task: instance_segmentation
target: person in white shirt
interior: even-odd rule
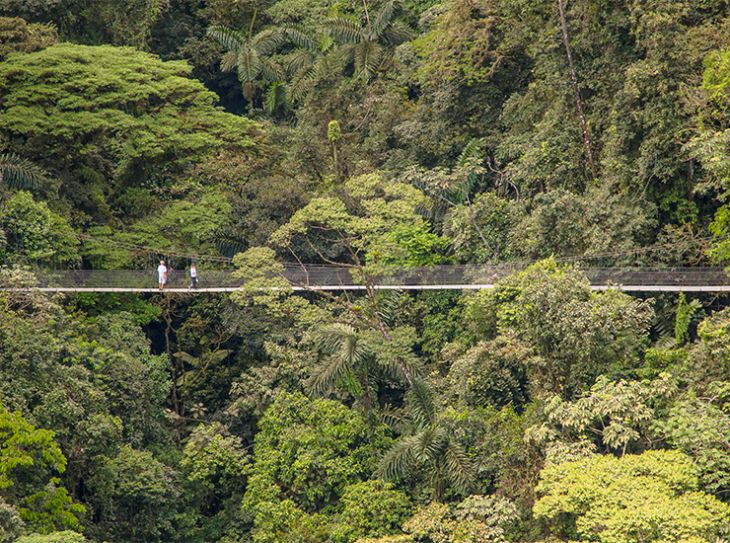
[[[164,260],[161,260],[157,270],[159,287],[160,291],[164,289],[164,286],[167,281],[168,269],[165,264]]]
[[[189,289],[197,289],[198,285],[197,270],[195,263],[191,263],[191,264],[189,272],[191,280],[191,285],[190,283]]]

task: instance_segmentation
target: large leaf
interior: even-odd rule
[[[454,440],[451,439],[445,451],[444,457],[445,463],[445,473],[454,489],[463,494],[468,493],[472,486],[475,479],[475,474],[473,464],[463,447]]]
[[[415,468],[416,460],[413,451],[418,445],[416,436],[408,436],[400,439],[385,455],[381,461],[376,472],[377,476],[385,480],[396,480],[405,478]]]
[[[44,170],[31,162],[12,153],[0,154],[0,185],[4,184],[5,186],[16,189],[35,189],[47,179],[47,175]]]
[[[415,378],[407,394],[407,402],[408,410],[417,428],[423,428],[433,423],[435,419],[435,406],[432,391],[426,382],[419,378]]]
[[[313,68],[315,64],[315,56],[310,51],[299,49],[290,54],[286,58],[286,70],[288,74],[295,75],[304,70],[309,70]]]
[[[267,56],[272,54],[278,50],[286,41],[287,35],[282,29],[274,28],[269,28],[257,33],[251,40],[251,45],[260,56]]]
[[[410,39],[412,34],[410,27],[401,21],[394,21],[393,23],[386,27],[378,37],[379,42],[389,46],[394,46],[404,42]]]
[[[394,16],[399,2],[398,0],[386,0],[380,9],[376,14],[372,22],[369,39],[372,41],[378,40],[393,21]]]
[[[285,77],[284,71],[277,61],[275,61],[270,58],[259,56],[260,70],[260,74],[263,79],[270,82],[281,82]]]
[[[291,43],[297,47],[305,50],[311,52],[319,51],[319,45],[316,38],[306,31],[302,25],[284,25],[283,30]]]
[[[317,348],[324,356],[323,360],[313,371],[308,383],[309,387],[320,393],[332,388],[358,366],[365,363],[368,356],[367,350],[359,339],[356,330],[350,325],[336,323],[331,325],[325,326],[316,332],[314,339]]]
[[[266,92],[265,103],[265,108],[268,114],[272,114],[278,110],[286,108],[289,105],[287,88],[285,84],[281,82],[275,82],[269,86]]]
[[[243,45],[248,41],[242,32],[220,25],[215,25],[208,28],[207,35],[219,43],[230,52],[238,53]]]
[[[239,80],[243,83],[249,83],[255,81],[258,77],[260,75],[262,66],[260,57],[257,51],[252,46],[251,48],[248,44],[240,50],[238,54],[237,63]]]
[[[376,72],[381,56],[381,48],[377,43],[365,41],[356,46],[354,58],[355,70],[356,74],[366,80],[371,78]]]
[[[238,56],[234,51],[228,51],[222,56],[220,64],[221,71],[226,72],[230,72],[237,68]]]
[[[337,41],[343,43],[360,43],[367,40],[365,33],[359,24],[351,18],[341,16],[326,20],[324,24],[325,31]]]

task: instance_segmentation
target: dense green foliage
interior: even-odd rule
[[[31,286],[36,274],[52,269],[149,270],[164,258],[177,275],[195,259],[202,285],[217,267],[234,270],[242,288],[233,295],[97,293],[47,295],[34,290],[0,291],[0,543],[474,543],[601,542],[713,543],[730,539],[730,310],[723,295],[657,293],[653,297],[591,290],[584,266],[730,266],[730,5],[724,0],[0,0],[0,285]],[[414,274],[440,264],[501,265],[505,271],[490,290],[402,292],[370,288],[396,265]],[[357,292],[294,292],[282,272],[301,263],[345,266],[364,289]]]

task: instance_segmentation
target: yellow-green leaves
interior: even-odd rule
[[[679,451],[649,451],[639,455],[628,455],[621,458],[610,456],[594,456],[583,460],[547,466],[542,472],[537,491],[540,496],[533,509],[536,516],[547,521],[556,535],[603,543],[624,543],[629,541],[654,542],[683,542],[691,539],[700,542],[710,542],[727,535],[730,519],[730,507],[713,497],[698,490],[698,482],[691,460]]]

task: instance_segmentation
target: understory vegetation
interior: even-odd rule
[[[242,289],[232,294],[43,293],[33,289],[0,292],[0,543],[636,543],[714,543],[730,540],[730,307],[722,294],[592,291],[586,270],[597,267],[717,267],[730,266],[730,4],[718,0],[0,0],[0,285],[22,287],[47,270],[146,270],[151,276],[161,258],[179,275],[195,260],[202,285],[215,269],[234,270]],[[502,270],[493,289],[400,291],[370,288],[393,268],[418,270],[437,265],[495,266]],[[293,291],[283,273],[288,265],[345,266],[365,288],[355,292]]]

